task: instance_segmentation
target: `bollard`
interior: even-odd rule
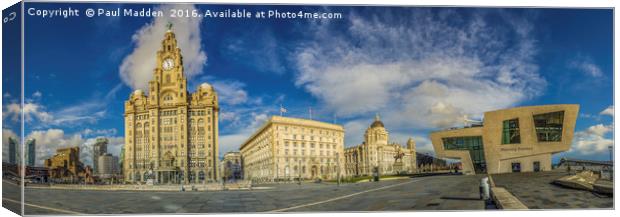
[[[481,179],[479,187],[480,195],[480,199],[487,200],[490,198],[489,194],[489,190],[488,177],[485,177]]]

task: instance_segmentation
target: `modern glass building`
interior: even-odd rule
[[[36,156],[36,140],[34,139],[28,139],[26,143],[27,154],[26,157],[26,165],[29,166],[35,166]]]
[[[523,172],[551,170],[551,155],[568,150],[572,141],[579,105],[565,105],[551,105],[522,107],[486,112],[482,124],[433,132],[430,136],[437,156],[446,158],[457,159],[461,161],[463,166],[463,172],[467,174]]]

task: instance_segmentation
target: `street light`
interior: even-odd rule
[[[337,185],[340,186],[340,181],[341,183],[340,176],[340,168],[341,170],[340,166],[339,155],[336,155],[337,165]]]
[[[298,177],[299,175],[298,180],[298,185],[301,185],[301,160],[297,161],[299,162],[298,171]]]

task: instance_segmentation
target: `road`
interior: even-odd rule
[[[485,202],[478,199],[478,181],[481,176],[434,176],[405,179],[338,185],[331,183],[317,184],[313,183],[268,185],[273,189],[245,191],[176,192],[115,191],[67,190],[39,189],[25,189],[25,215],[43,214],[111,214],[144,213],[217,213],[240,212],[301,212],[324,211],[396,211],[419,210],[474,210],[485,209]],[[17,201],[12,192],[3,192],[3,204],[15,203]],[[17,189],[2,187],[6,190]]]

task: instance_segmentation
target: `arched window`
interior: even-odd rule
[[[148,122],[144,124],[144,129],[143,127],[144,131],[143,129],[144,132],[144,136],[147,142],[148,142],[149,134],[149,124]]]
[[[205,180],[205,175],[204,171],[200,171],[199,174],[199,179],[201,182]]]
[[[189,181],[190,183],[194,183],[195,181],[195,173],[192,171],[190,171],[189,174]]]
[[[173,99],[173,98],[172,94],[168,94],[163,97],[164,101],[169,101]]]

